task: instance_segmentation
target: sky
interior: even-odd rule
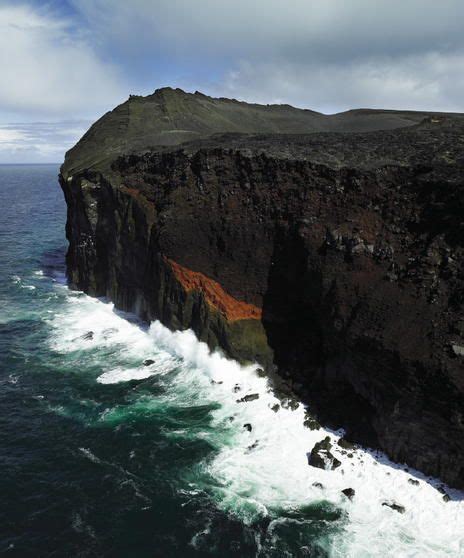
[[[382,108],[464,112],[464,0],[36,0],[0,0],[0,163],[61,162],[65,153],[96,119],[128,98],[129,94],[148,95],[161,86],[169,86],[247,101],[267,103],[286,103],[330,114],[353,108]]]

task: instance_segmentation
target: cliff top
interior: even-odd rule
[[[263,105],[246,103],[232,99],[210,97],[199,92],[187,93],[179,89],[163,88],[146,97],[133,96],[95,122],[77,144],[67,152],[62,169],[63,177],[87,168],[100,169],[107,168],[114,159],[123,154],[176,145],[209,138],[207,143],[210,147],[221,133],[241,134],[240,147],[244,148],[247,140],[244,134],[270,135],[269,143],[275,149],[279,142],[288,143],[286,137],[295,146],[295,135],[299,135],[297,151],[301,154],[309,134],[317,134],[318,138],[334,134],[361,133],[410,127],[417,125],[425,119],[430,121],[443,119],[444,115],[420,112],[365,109],[353,110],[332,115],[326,115],[310,110],[295,108],[289,105]],[[446,119],[461,119],[462,115],[446,115]]]

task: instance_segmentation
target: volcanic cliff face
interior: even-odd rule
[[[121,309],[133,311],[147,320],[158,319],[172,329],[192,328],[202,340],[242,361],[256,361],[290,379],[295,390],[315,408],[322,419],[347,428],[352,437],[382,447],[391,457],[464,488],[464,120],[458,115],[432,115],[378,111],[356,111],[334,118],[286,107],[262,107],[164,89],[148,99],[132,121],[130,103],[143,104],[143,99],[132,99],[102,119],[67,156],[60,178],[68,207],[67,236],[70,244],[67,259],[70,284],[92,295],[109,297]],[[156,130],[171,123],[175,135],[181,141],[191,133],[198,139],[169,147]],[[122,137],[115,137],[113,112],[127,116],[119,123]],[[139,126],[149,131],[143,136],[133,131]],[[139,117],[141,110],[150,122],[145,126]],[[256,125],[258,135],[242,127]]]

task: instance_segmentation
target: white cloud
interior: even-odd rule
[[[47,162],[62,162],[65,151],[74,145],[90,126],[91,122],[84,120],[82,121],[66,121],[50,123],[21,123],[0,125],[0,163]]]
[[[235,70],[228,72],[221,83],[211,87],[212,91],[219,91],[227,96],[263,103],[280,102],[290,102],[297,106],[312,108],[328,113],[337,112],[354,108],[384,108],[458,112],[464,109],[463,95],[464,89],[464,54],[449,54],[430,53],[401,58],[367,59],[361,62],[319,65],[314,63],[293,63],[283,60],[277,62],[259,63],[241,62]]]
[[[38,10],[25,4],[5,3],[0,6],[0,104],[3,115],[12,113],[25,116],[59,118],[78,114],[95,116],[103,110],[111,108],[127,95],[115,68],[99,60],[84,34],[73,29],[71,22],[59,17],[48,10]]]
[[[324,111],[341,110],[358,106],[464,111],[463,63],[464,57],[464,34],[462,30],[464,7],[462,0],[301,0],[164,0],[79,0],[74,4],[94,27],[102,41],[118,46],[118,51],[136,61],[152,53],[168,67],[182,67],[184,72],[172,85],[202,90],[214,94],[264,102],[280,101]],[[209,79],[205,79],[205,69],[211,68]]]

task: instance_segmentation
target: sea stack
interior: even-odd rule
[[[137,313],[144,321],[159,320],[171,329],[192,329],[203,342],[242,362],[258,362],[264,369],[286,375],[322,421],[346,428],[349,439],[381,448],[392,458],[439,477],[451,485],[464,488],[464,120],[463,115],[374,110],[357,110],[329,116],[284,105],[262,106],[164,88],[147,97],[133,97],[97,121],[67,155],[59,176],[67,204],[67,269],[70,285],[94,296],[107,296],[120,309]]]

